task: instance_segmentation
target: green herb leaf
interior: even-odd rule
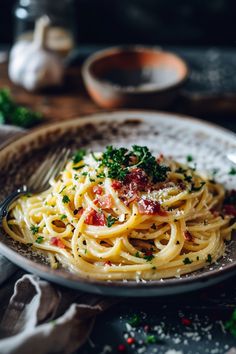
[[[185,265],[190,264],[194,261],[190,260],[187,256],[183,261],[183,262]]]
[[[68,217],[64,214],[62,214],[60,218],[60,220],[63,220],[67,218]]]
[[[230,320],[225,323],[225,329],[229,330],[230,333],[235,337],[236,337],[236,309],[235,309],[232,314]]]
[[[155,344],[157,341],[157,337],[154,335],[147,335],[145,342],[148,344]]]
[[[211,254],[208,254],[206,261],[206,262],[211,263],[212,263],[212,258]]]
[[[193,184],[192,185],[190,191],[191,192],[196,192],[201,190],[202,188],[202,187],[207,183],[203,181],[203,183],[202,181],[198,187]]]
[[[42,236],[38,236],[35,242],[40,244],[41,243],[44,241],[44,237]]]
[[[230,171],[227,173],[230,175],[236,175],[236,168],[232,167],[231,167]]]
[[[62,199],[62,202],[65,203],[69,203],[70,201],[70,200],[69,196],[65,195],[64,195]]]
[[[150,261],[154,258],[155,258],[152,254],[150,255],[146,255],[143,257],[146,261]]]
[[[139,315],[135,314],[131,317],[131,318],[128,323],[132,326],[135,327],[139,325],[140,325],[141,321],[141,319]]]
[[[187,155],[186,158],[187,162],[192,162],[194,160],[192,155]]]
[[[72,158],[74,164],[76,164],[81,161],[82,161],[84,157],[86,154],[86,150],[82,149],[78,149],[80,150],[77,150],[74,154]]]
[[[108,215],[106,222],[107,220],[107,227],[111,227],[117,220],[118,219],[111,216],[113,215]]]
[[[39,226],[33,225],[32,226],[31,224],[30,229],[33,235],[37,234],[39,231]]]
[[[25,107],[17,105],[12,98],[8,89],[5,88],[0,90],[0,119],[1,123],[3,123],[14,124],[24,128],[29,128],[40,122],[42,118],[41,114],[37,112],[33,112],[33,111]]]
[[[80,166],[74,166],[73,169],[75,170],[79,170],[85,167],[87,165],[82,165]]]

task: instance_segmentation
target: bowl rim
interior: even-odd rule
[[[164,50],[159,46],[133,45],[123,45],[119,46],[112,46],[95,52],[88,57],[83,64],[81,70],[82,76],[86,86],[89,88],[92,84],[96,83],[97,85],[102,86],[117,93],[130,95],[137,94],[162,93],[179,87],[188,79],[190,71],[189,67],[186,61],[181,57],[175,53],[171,51]],[[166,55],[171,56],[176,60],[182,65],[185,73],[174,82],[167,85],[163,87],[159,87],[154,84],[151,86],[144,85],[138,86],[120,86],[104,80],[93,74],[91,70],[91,67],[96,61],[101,59],[112,54],[117,54],[123,52],[153,52],[157,54],[161,53]]]

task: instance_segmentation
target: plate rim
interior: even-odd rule
[[[163,281],[155,280],[143,282],[129,281],[125,282],[121,281],[104,281],[82,277],[67,270],[56,270],[52,269],[46,264],[36,262],[20,254],[15,250],[6,245],[0,237],[0,252],[11,261],[21,267],[27,270],[28,267],[24,267],[24,263],[37,272],[47,274],[48,272],[51,281],[59,282],[59,279],[63,279],[66,286],[66,281],[72,282],[82,283],[81,287],[86,288],[86,285],[96,289],[92,292],[97,292],[96,288],[102,288],[106,293],[106,289],[114,289],[114,294],[117,289],[125,293],[134,290],[142,291],[151,290],[162,290],[166,288],[171,289],[188,286],[195,284],[207,283],[210,279],[217,282],[218,278],[227,277],[233,275],[236,271],[236,261],[225,265],[223,269],[215,269],[209,272],[204,272],[196,276],[192,276],[181,278],[176,277],[164,279]],[[76,122],[78,126],[83,126],[86,122],[94,119],[95,125],[100,119],[104,119],[112,115],[116,115],[116,120],[137,120],[139,119],[145,121],[145,116],[151,116],[154,118],[159,115],[170,117],[176,120],[186,120],[196,125],[205,126],[217,132],[236,140],[236,134],[229,130],[214,123],[190,116],[177,113],[159,111],[137,110],[126,110],[116,110],[108,112],[102,112],[79,116],[75,118],[43,125],[28,131],[22,135],[17,136],[15,140],[10,139],[4,146],[0,148],[0,155],[12,146],[16,144],[20,144],[25,138],[44,133],[57,128],[69,126]],[[140,115],[140,117],[133,117],[134,114]],[[51,277],[55,277],[54,281]],[[140,296],[144,296],[143,292]]]

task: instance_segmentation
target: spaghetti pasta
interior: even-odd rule
[[[30,196],[22,196],[10,206],[8,217],[3,220],[3,226],[7,234],[15,240],[47,255],[52,267],[56,269],[60,265],[82,276],[100,280],[117,280],[144,279],[149,280],[179,276],[204,267],[220,258],[225,252],[225,241],[230,240],[231,233],[235,226],[232,215],[224,209],[225,190],[222,185],[201,176],[191,167],[160,156],[156,159],[146,147],[134,146],[131,151],[124,148],[116,149],[110,146],[102,153],[87,153],[80,149],[67,164],[65,168],[55,180],[50,181],[51,187],[42,193]]]

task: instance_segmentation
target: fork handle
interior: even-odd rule
[[[9,206],[13,203],[12,202],[19,197],[19,196],[27,193],[27,186],[24,185],[13,192],[8,196],[7,197],[1,204],[0,202],[0,221],[5,217],[7,216]]]

